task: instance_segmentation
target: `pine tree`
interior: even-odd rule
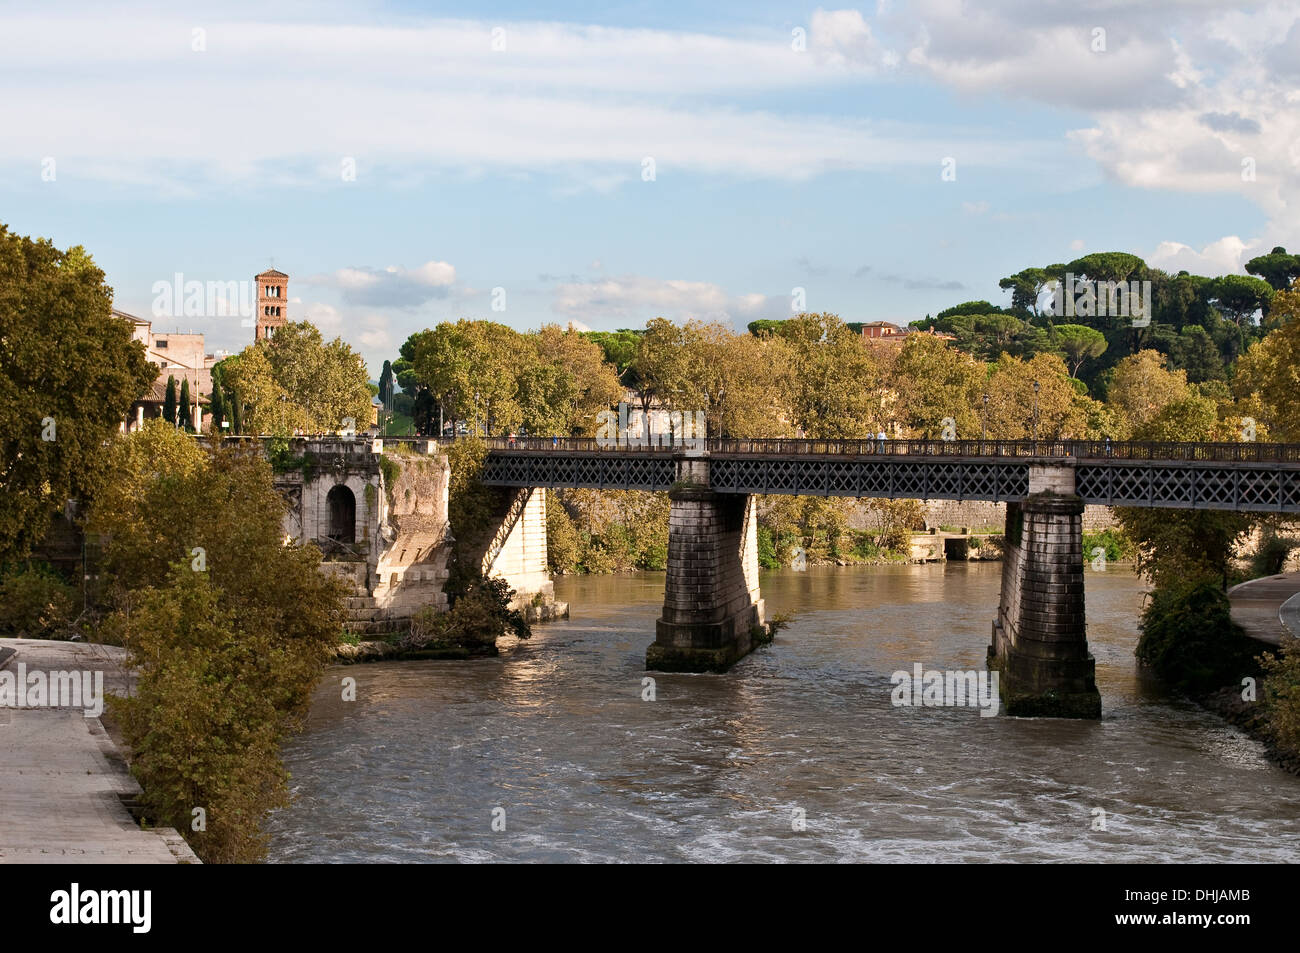
[[[184,377],[181,382],[178,417],[178,426],[189,432],[193,431],[193,423],[191,399],[188,377]]]
[[[178,403],[177,398],[176,381],[174,376],[169,376],[165,396],[163,407],[163,418],[175,425],[177,420],[177,411]]]

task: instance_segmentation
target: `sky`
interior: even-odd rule
[[[600,330],[642,326],[653,316],[746,323],[807,310],[903,324],[964,300],[1010,303],[999,277],[1098,251],[1129,251],[1164,269],[1219,276],[1277,245],[1300,249],[1300,2],[1211,2],[1207,0],[882,0],[854,8],[783,3],[417,3],[413,2],[9,3],[0,9],[0,222],[16,232],[85,247],[105,271],[118,308],[155,320],[155,330],[202,330],[210,350],[239,350],[253,335],[229,289],[271,266],[289,274],[288,316],[344,338],[365,356],[373,377],[411,333],[445,320],[487,317],[526,331],[550,323]],[[187,282],[212,283],[217,299],[184,307]]]

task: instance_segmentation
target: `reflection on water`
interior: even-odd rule
[[[644,657],[662,601],[662,573],[559,579],[556,596],[571,603],[573,620],[538,627],[531,641],[505,643],[499,660],[390,663],[332,669],[317,693],[307,729],[285,749],[296,801],[273,818],[273,861],[878,860],[1294,861],[1299,859],[1300,781],[1266,763],[1259,745],[1199,708],[1168,696],[1136,673],[1133,656],[1142,588],[1122,569],[1087,574],[1088,630],[1105,712],[1100,722],[979,717],[978,709],[891,708],[891,673],[920,661],[926,668],[982,668],[998,594],[1000,565],[953,564],[770,573],[761,580],[769,612],[793,611],[791,627],[724,676],[654,674],[656,701],[643,701]],[[346,674],[358,679],[358,701],[342,703],[339,682]],[[492,831],[493,808],[505,809],[505,831]],[[792,830],[795,810],[806,812],[806,831]],[[1093,830],[1096,808],[1106,812],[1106,831]]]

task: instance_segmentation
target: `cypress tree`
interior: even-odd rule
[[[182,378],[180,393],[180,402],[178,416],[178,425],[189,433],[193,431],[191,400],[188,377]]]
[[[169,375],[163,407],[163,418],[174,425],[177,423],[177,409],[178,403],[175,377]]]
[[[242,410],[240,397],[236,389],[232,387],[228,394],[230,409],[231,425],[230,430],[232,434],[240,434],[243,432],[242,421]]]
[[[221,436],[222,424],[226,412],[222,385],[219,377],[214,377],[210,399],[209,415],[211,422],[211,435],[216,436]]]

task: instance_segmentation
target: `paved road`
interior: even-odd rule
[[[1251,580],[1233,587],[1229,592],[1232,619],[1243,627],[1252,638],[1274,645],[1279,645],[1284,634],[1300,638],[1300,571]]]
[[[119,752],[98,718],[87,718],[82,710],[62,708],[0,708],[0,845],[0,863],[199,863],[197,858],[174,828],[143,830],[136,824],[120,799],[140,793]],[[13,648],[17,653],[0,664],[16,676],[20,662],[29,671],[104,671],[104,690],[121,695],[130,690],[131,678],[122,663],[123,650],[77,643],[0,639],[0,649]]]

